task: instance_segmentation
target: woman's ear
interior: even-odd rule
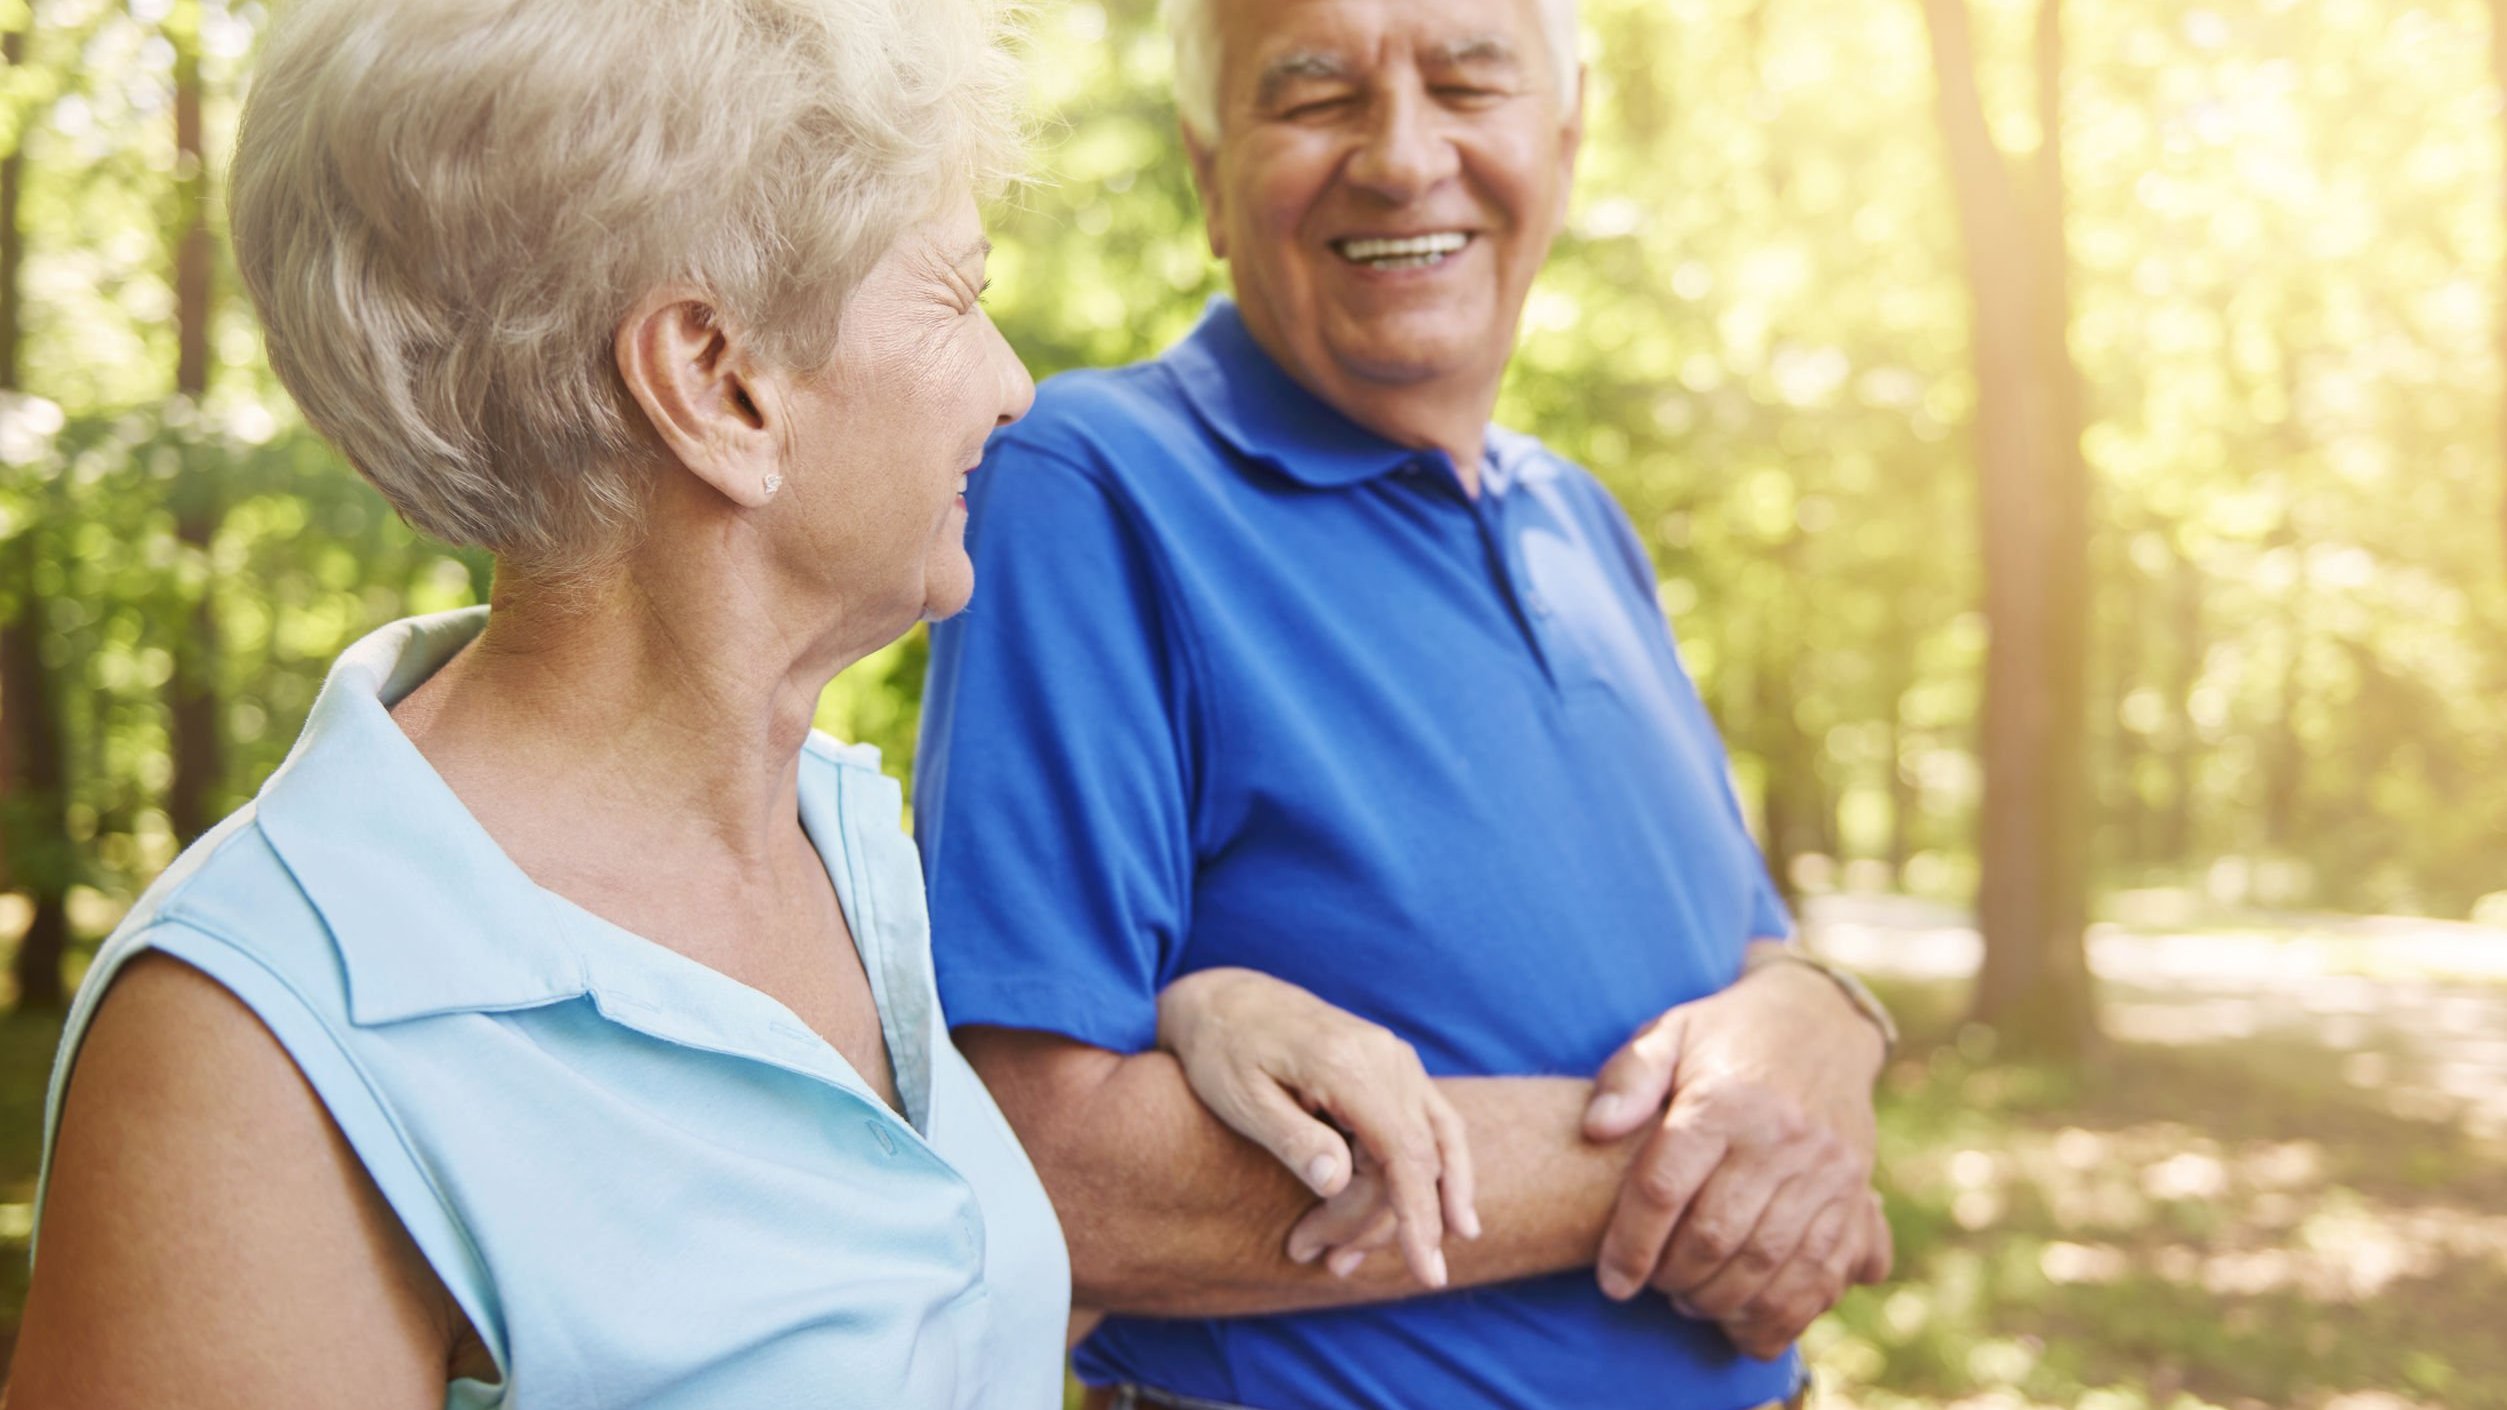
[[[752,508],[764,505],[781,486],[783,468],[782,388],[741,347],[710,298],[684,286],[669,286],[645,296],[620,323],[614,337],[614,357],[625,385],[663,445],[685,468],[733,502]]]

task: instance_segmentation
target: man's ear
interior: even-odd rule
[[[1216,150],[1214,145],[1206,141],[1187,124],[1181,131],[1193,182],[1202,205],[1207,237],[1213,256],[1221,260],[1227,259],[1223,206],[1215,173]]]
[[[1572,197],[1576,164],[1585,132],[1586,95],[1589,87],[1587,68],[1580,63],[1577,68],[1574,90],[1568,97],[1560,137],[1560,152],[1562,167],[1569,179],[1561,185],[1559,218],[1564,219],[1566,208]]]
[[[613,351],[622,380],[662,444],[681,465],[734,503],[753,508],[765,504],[782,481],[782,391],[771,375],[761,375],[709,297],[683,286],[666,286],[642,298],[616,328]]]

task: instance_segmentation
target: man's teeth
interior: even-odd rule
[[[1389,270],[1430,267],[1465,247],[1470,237],[1460,232],[1439,232],[1412,237],[1351,239],[1338,242],[1338,249],[1344,258],[1379,269]]]

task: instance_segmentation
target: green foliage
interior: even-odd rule
[[[21,398],[0,412],[0,544],[23,550],[5,560],[31,570],[0,581],[0,617],[32,609],[45,629],[44,664],[51,674],[73,786],[67,839],[9,833],[6,852],[24,883],[35,868],[105,898],[128,899],[174,856],[175,841],[161,804],[169,774],[164,693],[195,603],[208,600],[219,630],[215,685],[231,761],[224,805],[239,803],[284,756],[334,654],[358,634],[402,614],[466,604],[481,595],[486,564],[420,541],[318,438],[246,400],[220,418],[179,399],[71,417],[48,402]],[[213,498],[218,529],[205,552],[178,540],[175,521],[202,496]]]
[[[2507,881],[2493,859],[2506,819],[2507,619],[2496,519],[2501,476],[2490,313],[2501,251],[2497,138],[2480,6],[2460,0],[2408,10],[2229,1],[2073,8],[2070,150],[2079,355],[2090,396],[2100,592],[2092,675],[2100,885],[2193,887],[2224,903],[2465,911]],[[1800,0],[1588,0],[1588,134],[1571,228],[1532,299],[1500,414],[1591,465],[1620,493],[1654,550],[1691,665],[1731,739],[1739,778],[1788,882],[1893,884],[1957,900],[1972,885],[1979,663],[1965,306],[1917,7]],[[286,415],[223,274],[216,383],[203,412],[154,409],[170,378],[171,51],[145,17],[91,0],[55,0],[6,93],[28,126],[28,386],[71,410],[52,455],[87,467],[42,494],[15,488],[20,529],[41,511],[49,658],[69,671],[76,839],[99,898],[123,898],[163,858],[164,678],[182,611],[205,592],[228,639],[216,667],[238,798],[284,750],[328,653],[380,617],[477,597],[483,568],[418,545]],[[1225,274],[1210,258],[1165,89],[1168,55],[1149,0],[1071,0],[1038,9],[1030,65],[1046,126],[1037,181],[996,214],[995,315],[1038,374],[1149,357],[1188,328]],[[910,767],[921,646],[909,642],[858,667],[831,691],[820,719]],[[2034,142],[2021,0],[1979,0],[1986,98],[2007,146]],[[213,153],[226,151],[257,8],[209,2],[199,9]],[[205,556],[166,537],[176,483],[225,497],[223,527]],[[232,455],[233,464],[166,480],[149,467]]]

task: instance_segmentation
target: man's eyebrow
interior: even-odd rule
[[[1279,56],[1265,65],[1260,75],[1257,88],[1257,104],[1266,106],[1277,98],[1281,90],[1295,82],[1346,78],[1350,72],[1349,64],[1342,57],[1321,51],[1298,51]]]
[[[1482,36],[1448,42],[1431,48],[1425,56],[1429,64],[1439,67],[1460,67],[1470,65],[1518,66],[1519,60],[1515,47],[1505,39],[1495,36]]]

